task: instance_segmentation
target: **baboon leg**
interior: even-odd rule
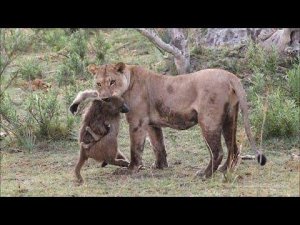
[[[165,148],[163,133],[161,128],[149,126],[147,129],[151,144],[153,148],[153,150],[155,154],[156,160],[153,164],[152,166],[153,168],[162,169],[166,167],[168,167],[167,158],[166,159],[167,155]]]
[[[123,155],[123,153],[118,151],[116,155],[116,158],[113,160],[109,161],[110,164],[119,166],[124,167],[128,167],[129,163],[128,159]],[[107,161],[103,161],[101,167],[104,167],[109,164],[108,163]]]
[[[87,157],[84,153],[82,149],[80,151],[79,159],[75,167],[75,175],[77,179],[77,180],[79,183],[83,183],[83,179],[80,173],[80,171],[85,162],[88,158]]]
[[[128,161],[126,157],[122,152],[118,151],[116,155],[116,159],[120,159],[127,160]]]
[[[122,167],[128,167],[129,165],[129,161],[125,159],[115,159],[109,162],[110,164]]]
[[[101,165],[101,167],[104,167],[108,165],[109,164],[105,161],[103,161]]]
[[[102,136],[98,135],[95,133],[93,131],[88,125],[86,128],[86,131],[90,133],[94,139],[95,141],[99,141],[101,137]]]
[[[228,113],[224,120],[222,133],[228,150],[228,154],[226,162],[218,169],[222,172],[226,172],[228,168],[229,169],[233,168],[237,164],[239,152],[236,141],[237,122],[238,116],[238,104],[236,104]]]

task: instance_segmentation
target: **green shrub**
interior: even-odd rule
[[[75,75],[73,71],[71,71],[69,67],[64,64],[63,64],[58,67],[58,70],[55,77],[58,84],[60,86],[71,84],[74,84],[75,82]]]
[[[273,49],[269,51],[264,50],[263,48],[252,42],[251,41],[248,45],[247,50],[245,55],[247,62],[247,67],[253,72],[263,73],[264,75],[269,76],[274,76],[278,67],[278,63],[279,57],[277,50],[275,48],[271,48]]]
[[[268,101],[268,105],[265,122],[263,130],[263,138],[278,137],[289,137],[297,135],[297,132],[299,132],[299,107],[297,107],[294,100],[288,99],[283,95],[279,88],[274,91],[264,98],[259,95],[256,96],[256,100],[252,102],[252,107],[250,119],[255,128],[256,133],[257,137],[260,133],[262,128],[264,112],[264,106],[266,101]]]
[[[43,29],[42,39],[47,45],[55,51],[58,51],[66,47],[68,42],[69,42],[69,37],[68,37],[63,29],[45,29],[44,31]]]
[[[250,100],[254,100],[255,99],[257,95],[263,95],[266,87],[266,83],[265,79],[264,74],[257,72],[256,74],[255,72],[251,78],[251,85],[248,89],[248,95],[250,98]]]
[[[73,84],[75,83],[76,78],[87,78],[88,76],[87,68],[87,64],[86,60],[82,60],[78,54],[76,53],[70,53],[68,56],[59,67],[56,76],[56,80],[60,86],[64,85]]]
[[[87,32],[83,31],[85,30],[80,29],[73,33],[71,35],[69,43],[69,52],[73,54],[74,53],[75,53],[80,56],[80,58],[82,61],[85,57],[87,50],[87,43],[88,37]]]
[[[100,31],[96,33],[94,41],[92,46],[94,51],[95,51],[96,57],[96,63],[100,64],[104,62],[105,62],[105,58],[107,53],[111,46],[107,43],[105,39],[102,31]]]
[[[46,94],[44,93],[35,93],[30,96],[27,100],[26,110],[28,111],[30,118],[34,120],[34,121],[37,126],[36,134],[37,138],[42,139],[62,139],[67,138],[70,133],[71,128],[73,125],[72,121],[68,121],[66,124],[66,116],[63,111],[60,103],[58,97],[58,93],[55,91],[51,91]]]
[[[34,133],[34,130],[33,121],[29,118],[21,114],[20,110],[15,109],[15,108],[12,101],[8,95],[4,94],[0,96],[1,105],[0,109],[1,123],[1,128],[11,134],[15,138],[17,146],[21,146],[28,150],[32,150],[34,147],[36,141],[36,137]]]
[[[29,81],[30,80],[34,80],[35,78],[42,77],[42,67],[40,63],[40,62],[33,58],[31,58],[26,60],[21,63],[20,62],[19,69],[19,73],[20,73],[22,78],[25,80]]]
[[[4,53],[8,55],[13,52],[15,53],[20,52],[26,52],[32,43],[33,39],[33,35],[24,32],[24,29],[16,28],[13,28],[9,29],[1,29],[0,34],[0,46],[4,46],[2,47],[5,48],[5,52],[1,52],[2,54]]]
[[[300,60],[299,58],[299,62],[295,63],[293,67],[293,68],[288,71],[287,70],[288,83],[291,97],[293,98],[298,106],[300,106]]]

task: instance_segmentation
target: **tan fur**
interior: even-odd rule
[[[250,130],[247,105],[245,92],[238,78],[233,74],[227,71],[220,69],[207,69],[188,74],[173,76],[161,75],[145,69],[139,66],[126,65],[122,62],[115,65],[90,66],[89,70],[95,77],[95,82],[99,97],[104,98],[112,96],[123,96],[130,109],[126,116],[129,125],[131,145],[131,160],[129,168],[136,171],[142,164],[142,155],[146,134],[148,134],[156,157],[154,165],[157,168],[168,167],[165,148],[163,139],[163,135],[161,127],[169,127],[182,130],[187,129],[197,124],[201,127],[202,133],[211,152],[211,160],[204,172],[197,173],[204,177],[210,177],[215,170],[219,167],[223,157],[223,152],[221,144],[221,136],[223,133],[228,150],[228,157],[226,162],[221,168],[222,172],[236,165],[238,159],[239,151],[236,144],[236,133],[238,110],[240,105],[244,120],[246,133],[252,148],[259,157],[261,154],[257,149]]]
[[[48,84],[41,79],[36,79],[32,81],[29,81],[27,84],[28,88],[32,89],[34,91],[39,90],[43,90],[48,91],[48,90],[51,86],[52,85]]]
[[[79,137],[80,155],[78,162],[75,168],[75,174],[79,182],[82,183],[83,181],[80,171],[84,163],[88,158],[92,158],[100,162],[103,162],[102,166],[105,166],[107,163],[110,164],[126,167],[129,165],[129,162],[123,154],[118,150],[117,141],[117,137],[119,129],[120,112],[124,112],[124,100],[119,97],[111,97],[108,102],[97,100],[93,100],[93,101],[83,116]],[[91,90],[87,90],[78,94],[75,100],[79,99],[83,101],[88,98],[95,98],[95,96]],[[73,114],[75,109],[70,109]]]

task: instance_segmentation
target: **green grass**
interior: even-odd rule
[[[194,175],[197,171],[206,167],[209,159],[209,154],[199,134],[199,129],[197,127],[184,131],[176,131],[168,128],[164,129],[165,140],[168,156],[169,168],[162,170],[151,170],[151,165],[154,161],[154,155],[149,143],[146,141],[143,158],[146,169],[136,174],[129,175],[119,174],[121,168],[112,165],[102,168],[96,161],[89,159],[81,172],[85,182],[82,186],[76,186],[73,170],[78,158],[79,147],[76,141],[47,142],[39,143],[31,153],[24,151],[16,153],[10,153],[9,149],[2,151],[1,170],[1,196],[299,196],[299,161],[292,161],[289,156],[293,152],[299,152],[299,147],[296,140],[291,140],[287,142],[277,140],[276,144],[270,141],[263,147],[269,162],[263,167],[259,166],[256,161],[243,161],[232,175],[230,181],[225,181],[223,175],[218,171],[212,179],[203,181]],[[123,118],[119,138],[119,146],[126,156],[129,157],[129,144],[127,124]],[[239,140],[240,144],[244,142],[243,153],[250,153],[245,140]]]

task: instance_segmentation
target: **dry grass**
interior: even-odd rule
[[[120,175],[121,168],[109,165],[101,169],[100,164],[91,159],[82,169],[82,174],[85,180],[84,185],[76,186],[74,179],[73,170],[78,157],[78,147],[76,141],[70,142],[62,142],[40,143],[32,153],[25,152],[11,153],[7,150],[1,152],[1,196],[299,196],[299,161],[291,160],[290,153],[300,149],[280,149],[280,141],[276,149],[271,145],[265,146],[265,152],[268,157],[268,164],[261,168],[256,161],[243,161],[234,173],[228,175],[226,181],[220,172],[216,173],[212,179],[203,181],[194,175],[198,170],[205,168],[209,159],[209,155],[202,138],[199,138],[199,131],[197,127],[185,131],[177,131],[169,129],[164,130],[169,163],[169,168],[162,170],[152,170],[150,167],[154,160],[154,155],[148,142],[146,144],[143,157],[146,169],[132,175]],[[129,158],[129,145],[127,124],[123,121],[119,139],[120,148]],[[285,142],[281,147],[285,148]]]

